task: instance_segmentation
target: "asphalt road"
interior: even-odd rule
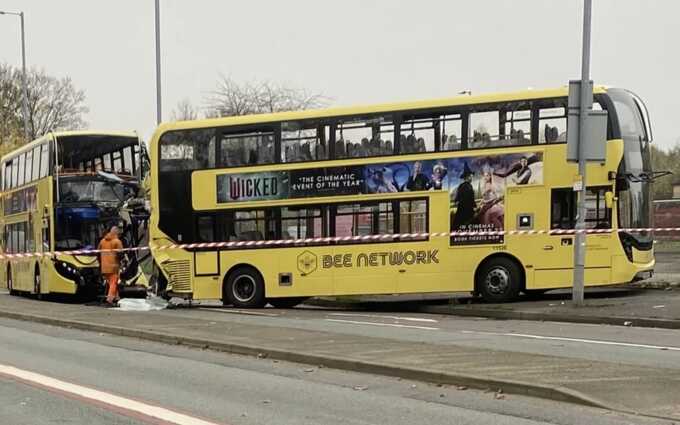
[[[657,262],[655,268],[655,273],[680,273],[680,252],[658,251],[654,253]]]
[[[641,417],[632,417],[601,410],[523,397],[431,385],[392,378],[338,371],[312,366],[239,356],[29,323],[0,319],[0,424],[49,424],[58,423],[89,424],[189,423],[256,424],[539,424],[588,424],[670,423]],[[153,412],[167,419],[151,420],[148,415]]]
[[[445,345],[450,344],[491,350],[496,349],[525,353],[551,355],[597,361],[601,360],[642,366],[651,365],[662,368],[680,369],[680,331],[664,329],[564,323],[508,320],[504,321],[441,315],[422,314],[405,312],[379,313],[360,311],[344,311],[312,308],[245,310],[206,306],[187,309],[167,310],[156,313],[170,317],[178,315],[221,323],[230,326],[241,324],[253,324],[284,328],[291,328],[363,336],[422,342]]]

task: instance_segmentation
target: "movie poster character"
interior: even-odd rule
[[[423,171],[423,165],[421,161],[415,161],[413,164],[413,170],[408,179],[406,186],[407,191],[423,191],[428,190],[432,187],[432,183]]]
[[[494,181],[494,174],[492,168],[488,168],[483,171],[481,194],[481,199],[478,205],[477,221],[482,224],[491,227],[496,230],[504,229],[504,208],[502,191],[499,191],[498,185]]]
[[[454,202],[456,210],[452,223],[453,230],[460,230],[471,223],[475,215],[475,206],[476,206],[474,190],[472,184],[472,179],[474,175],[473,171],[469,168],[468,163],[464,161],[464,166],[463,171],[459,178],[463,181],[457,186]]]
[[[368,178],[366,179],[367,193],[394,193],[399,191],[398,186],[394,180],[393,170],[388,166],[380,166],[376,167],[367,167]]]
[[[433,168],[431,189],[440,190],[446,186],[448,170],[446,166],[442,161],[438,161]]]
[[[539,156],[535,154],[531,155],[524,155],[520,157],[519,161],[512,165],[507,171],[500,173],[495,173],[496,176],[504,178],[510,177],[512,183],[516,185],[526,185],[530,183],[533,174],[531,165],[541,162]]]

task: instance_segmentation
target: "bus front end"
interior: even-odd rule
[[[609,89],[607,93],[615,109],[625,153],[617,171],[616,188],[618,227],[618,236],[625,256],[614,256],[612,271],[613,281],[623,283],[645,279],[652,277],[655,263],[653,247],[653,212],[652,183],[654,176],[651,160],[651,128],[646,107],[639,97],[631,92],[621,89]]]

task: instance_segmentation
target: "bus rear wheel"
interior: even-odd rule
[[[499,257],[491,259],[484,264],[477,275],[477,280],[476,284],[478,292],[486,302],[508,302],[516,299],[520,291],[522,275],[518,264],[509,258]]]
[[[223,288],[223,302],[239,308],[262,308],[266,305],[264,282],[262,277],[256,269],[246,266],[242,266],[231,272],[228,277]]]
[[[276,308],[281,309],[289,309],[295,307],[303,302],[308,298],[304,297],[284,297],[282,298],[272,298],[267,300],[269,304]]]

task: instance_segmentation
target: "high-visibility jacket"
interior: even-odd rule
[[[102,252],[100,256],[100,263],[101,273],[104,274],[118,273],[120,265],[117,252]],[[115,233],[109,232],[105,236],[99,243],[99,250],[123,249],[123,245]]]

